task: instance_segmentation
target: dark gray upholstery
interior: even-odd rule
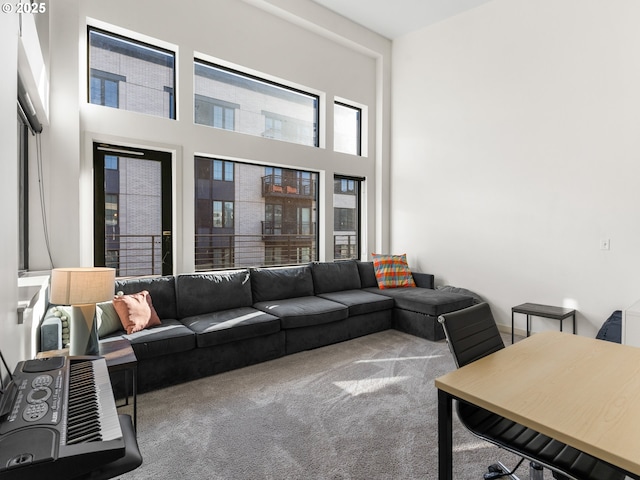
[[[251,269],[251,284],[254,302],[260,302],[301,297],[314,295],[314,289],[311,268],[308,266],[294,267],[264,268],[255,268]]]
[[[467,307],[473,305],[473,298],[469,296],[436,290],[421,288],[391,288],[387,289],[369,288],[365,290],[381,295],[392,297],[395,302],[395,308],[421,313],[435,317],[439,315]]]
[[[280,318],[282,329],[293,329],[315,325],[324,324],[346,319],[348,315],[348,309],[345,305],[315,296],[310,296],[306,297],[302,297],[260,302],[253,305],[257,309],[276,316]]]
[[[178,275],[176,282],[176,297],[178,301],[178,318],[184,318],[207,313],[241,307],[249,307],[252,303],[251,283],[248,270],[244,270],[210,273]]]
[[[348,338],[354,338],[393,328],[393,319],[392,314],[393,310],[380,310],[382,311],[373,312],[361,315],[349,316],[346,321],[348,332]]]
[[[389,297],[361,290],[354,290],[336,291],[328,293],[320,294],[318,296],[332,301],[340,303],[348,307],[349,316],[362,315],[379,311],[392,309],[394,305],[394,300]]]
[[[107,341],[111,338],[125,338],[129,340],[138,360],[146,358],[151,358],[163,355],[175,354],[196,348],[196,340],[195,333],[180,322],[180,321],[173,319],[161,319],[162,324],[157,326],[151,327],[132,334],[127,334],[123,331],[117,332],[106,337],[99,341]]]
[[[146,391],[275,358],[287,354],[331,344],[390,328],[394,328],[432,340],[439,340],[444,334],[434,315],[466,306],[472,298],[433,290],[433,274],[413,273],[414,279],[420,288],[378,289],[372,262],[349,261],[315,262],[302,266],[257,268],[117,280],[115,290],[129,294],[147,290],[162,323],[130,335],[121,330],[104,337],[100,341],[123,338],[129,339],[138,360],[138,376],[140,391]],[[117,395],[124,392],[126,383],[118,378],[113,387]]]
[[[188,328],[196,333],[196,343],[199,348],[227,343],[254,337],[259,337],[280,331],[280,319],[274,316],[255,309],[251,307],[243,307],[234,309],[226,310],[188,317],[181,320]]]
[[[315,262],[311,264],[311,268],[313,279],[313,284],[316,295],[321,294],[361,288],[361,281],[356,262],[352,260],[347,261],[329,262]]]
[[[375,273],[375,270],[372,261],[365,262],[361,261],[355,261],[360,275],[361,284],[361,288],[377,288],[378,284]],[[412,272],[412,276],[417,287],[433,289],[435,279],[433,274],[422,273],[416,272]]]
[[[459,420],[477,436],[561,474],[584,480],[622,480],[626,477],[623,472],[611,465],[529,428],[474,405],[459,401],[457,407]],[[462,367],[498,351],[505,347],[488,303],[481,303],[465,309],[439,316],[439,322],[443,325],[449,346],[458,367]]]
[[[378,285],[373,264],[373,262],[356,261],[356,265],[357,265],[360,276],[361,288],[377,288]]]
[[[132,294],[147,290],[150,294],[153,305],[160,319],[173,319],[177,318],[177,309],[175,287],[175,278],[172,276],[163,276],[161,277],[146,277],[123,280],[117,280],[115,284],[115,293],[121,291],[125,294]]]

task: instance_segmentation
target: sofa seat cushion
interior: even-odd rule
[[[474,305],[472,296],[417,287],[415,288],[401,288],[389,289],[367,288],[366,291],[392,297],[395,302],[395,308],[402,309],[433,316],[437,316]]]
[[[163,319],[161,325],[151,327],[131,334],[127,334],[123,331],[109,335],[100,341],[109,341],[110,338],[125,338],[129,340],[138,360],[187,351],[196,348],[196,334],[179,321],[174,319]]]
[[[349,290],[333,292],[317,295],[320,297],[336,302],[340,303],[348,307],[349,316],[365,314],[391,309],[395,306],[393,298],[358,289],[356,290]]]
[[[183,324],[196,333],[196,343],[199,348],[223,344],[255,337],[265,336],[280,331],[280,322],[279,318],[259,310],[249,307],[242,307],[188,317],[181,320]]]
[[[348,316],[348,307],[340,303],[335,302],[315,296],[302,297],[272,301],[256,302],[253,307],[279,317],[281,321],[281,327],[285,329],[306,327],[316,325],[329,323],[346,319]]]

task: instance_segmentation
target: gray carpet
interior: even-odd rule
[[[433,379],[455,368],[446,343],[429,341],[393,330],[372,335],[141,395],[138,399],[138,440],[145,463],[122,479],[354,479],[437,479],[437,404]],[[500,460],[508,466],[515,465],[517,458],[472,436],[454,421],[454,479],[481,480],[488,464]],[[528,478],[523,465],[520,478]]]

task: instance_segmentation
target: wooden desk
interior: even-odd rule
[[[452,398],[461,399],[524,425],[628,471],[636,478],[640,478],[640,348],[558,332],[546,332],[536,334],[517,343],[436,379],[435,384],[438,389],[439,435],[439,480],[452,480],[452,432],[451,428]]]

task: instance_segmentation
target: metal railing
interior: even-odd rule
[[[110,234],[105,238],[107,251],[105,266],[116,269],[116,275],[121,277],[151,275],[158,275],[162,274],[162,235],[156,235]]]
[[[334,259],[337,260],[356,259],[360,257],[359,252],[358,235],[354,234],[334,234]]]
[[[311,234],[249,235],[219,234],[195,234],[195,271],[202,271],[225,268],[240,268],[254,266],[288,265],[306,263],[317,259],[317,244],[315,235]]]
[[[241,268],[245,267],[301,264],[317,260],[317,243],[315,233],[315,228],[311,228],[313,233],[240,235],[230,234],[195,234],[195,271],[202,271],[229,268]],[[116,269],[116,275],[121,277],[151,275],[162,275],[162,235],[108,235],[109,254],[105,265]],[[354,234],[334,234],[334,259],[347,259],[358,258],[358,236]]]

